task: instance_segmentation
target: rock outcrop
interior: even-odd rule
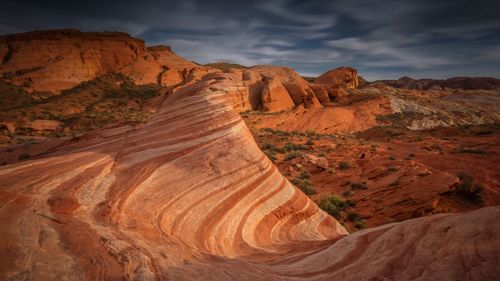
[[[144,41],[131,37],[127,33],[113,32],[81,32],[77,30],[53,30],[51,31],[38,31],[4,36],[0,37],[0,56],[2,60],[0,66],[0,77],[6,81],[22,87],[29,91],[48,92],[56,93],[93,79],[102,74],[119,72],[125,74],[134,79],[137,84],[145,84],[156,83],[166,86],[177,84],[187,77],[190,70],[199,66],[178,56],[168,46],[146,47]]]
[[[264,85],[261,96],[262,102],[262,108],[264,111],[271,112],[291,109],[295,105],[287,90],[280,81],[279,81],[271,77],[264,80]]]
[[[324,104],[328,103],[335,98],[340,97],[347,95],[345,89],[353,89],[359,86],[358,74],[356,70],[352,68],[348,67],[341,67],[326,72],[315,79],[311,86],[314,90],[320,101]]]
[[[349,235],[336,220],[322,211],[307,197],[285,179],[259,149],[238,112],[242,102],[240,94],[246,87],[232,74],[208,74],[199,81],[179,88],[167,98],[154,118],[142,128],[116,127],[102,129],[69,141],[32,160],[0,167],[0,220],[0,275],[1,279],[48,280],[196,280],[200,278],[216,280],[333,280],[495,280],[499,277],[500,247],[500,207],[491,207],[468,213],[439,215],[386,225]]]
[[[358,74],[357,70],[350,67],[340,67],[335,69],[326,72],[314,79],[314,83],[317,84],[328,85],[332,87],[341,88],[349,88],[353,89],[359,86]]]

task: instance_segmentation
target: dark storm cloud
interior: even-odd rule
[[[86,30],[120,30],[146,40],[148,44],[170,44],[175,51],[189,59],[204,63],[215,61],[227,61],[246,65],[263,64],[277,64],[292,66],[304,75],[315,75],[332,68],[343,65],[349,65],[359,69],[361,74],[369,78],[393,78],[405,75],[418,77],[483,76],[500,76],[500,20],[497,1],[425,1],[402,0],[398,1],[378,0],[298,1],[294,0],[264,1],[84,1],[77,2],[58,1],[17,1],[4,2],[0,11],[0,33],[4,34],[38,29],[75,28]]]

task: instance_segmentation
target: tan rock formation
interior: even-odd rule
[[[348,67],[341,67],[326,72],[315,79],[313,84],[311,82],[311,87],[315,92],[322,104],[328,104],[333,99],[347,95],[345,89],[349,88],[353,89],[359,86],[358,74],[356,70],[352,68]]]
[[[258,148],[236,109],[240,107],[239,91],[245,86],[234,80],[234,74],[209,74],[200,81],[181,87],[165,101],[155,117],[142,128],[117,127],[98,130],[63,144],[32,160],[0,167],[0,220],[0,278],[32,280],[196,280],[202,279],[223,280],[333,280],[494,280],[499,276],[500,248],[500,207],[493,207],[463,214],[438,215],[370,229],[347,236],[344,228],[286,180]]]
[[[253,70],[263,75],[271,77],[280,80],[283,85],[289,93],[295,105],[299,105],[304,104],[308,108],[321,108],[322,106],[314,92],[306,81],[292,69],[287,67],[273,66],[268,66],[260,65],[250,68]]]
[[[341,67],[326,72],[321,75],[314,80],[314,84],[330,85],[329,86],[337,88],[357,88],[359,84],[357,71],[355,69],[348,67]]]
[[[264,81],[265,84],[261,94],[262,104],[262,109],[265,111],[271,112],[291,109],[295,105],[289,94],[287,90],[281,83],[281,82],[273,78],[268,78]]]

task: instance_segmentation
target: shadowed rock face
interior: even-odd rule
[[[439,215],[387,225],[347,235],[344,228],[286,180],[258,148],[238,113],[242,100],[240,96],[243,86],[232,74],[209,74],[200,81],[180,88],[166,100],[156,116],[145,126],[135,130],[127,127],[106,128],[64,143],[37,159],[0,167],[0,253],[0,279],[49,280],[245,280],[457,280],[495,280],[499,277],[500,247],[500,208],[493,207],[463,214]]]

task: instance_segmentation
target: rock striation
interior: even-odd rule
[[[231,73],[211,73],[192,83],[177,88],[164,102],[153,119],[141,128],[111,127],[95,131],[57,146],[32,160],[0,167],[0,220],[0,279],[9,280],[199,280],[200,276],[213,280],[449,280],[496,280],[500,274],[498,266],[500,259],[500,207],[491,207],[468,213],[440,215],[390,224],[349,235],[342,226],[284,178],[259,149],[238,112],[244,102],[241,93],[247,89],[238,76]]]

